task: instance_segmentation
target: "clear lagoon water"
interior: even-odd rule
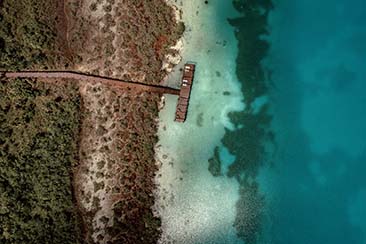
[[[325,0],[321,1],[303,0],[278,0],[273,3],[274,8],[269,11],[269,1],[246,1],[243,5],[224,0],[210,0],[207,5],[204,1],[184,0],[177,3],[183,7],[183,19],[187,24],[182,63],[193,60],[198,64],[187,123],[173,123],[176,97],[166,96],[166,107],[160,112],[159,144],[157,148],[157,159],[163,164],[156,180],[160,186],[158,191],[157,212],[162,218],[163,234],[162,243],[209,243],[310,244],[339,243],[366,244],[366,238],[366,118],[366,2],[361,0]],[[171,80],[180,79],[177,72],[172,74]],[[268,13],[268,24],[264,19]],[[247,8],[251,4],[256,7]]]
[[[338,0],[311,1],[307,0],[280,0],[275,2],[275,7],[270,16],[270,31],[269,40],[271,47],[266,63],[273,72],[272,81],[274,86],[271,92],[271,103],[274,109],[273,125],[277,139],[279,150],[275,164],[278,185],[276,205],[274,209],[273,239],[271,243],[319,244],[324,243],[353,243],[362,244],[366,243],[366,178],[364,174],[366,170],[366,71],[365,67],[366,47],[366,2],[359,0],[342,1]]]
[[[219,147],[219,154],[227,156],[222,165],[230,164],[234,156],[230,154],[220,141],[225,133],[225,128],[233,127],[227,114],[231,111],[238,111],[243,109],[243,96],[240,90],[240,83],[237,79],[235,72],[237,51],[237,41],[234,35],[234,28],[229,25],[227,18],[237,14],[230,2],[224,1],[210,1],[209,6],[202,1],[182,1],[183,15],[187,30],[184,37],[184,47],[182,64],[177,67],[177,71],[187,61],[193,61],[197,63],[197,67],[190,104],[189,114],[185,123],[174,122],[174,118],[177,96],[166,96],[166,105],[160,113],[159,140],[157,148],[157,158],[162,164],[157,181],[160,186],[158,193],[157,210],[162,219],[163,234],[162,243],[241,243],[232,225],[235,218],[235,204],[238,198],[238,182],[234,179],[223,176],[215,178],[208,170],[208,160],[213,156],[215,148]],[[180,80],[180,73],[173,73],[171,79],[173,83]]]

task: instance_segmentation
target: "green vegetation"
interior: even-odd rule
[[[158,140],[156,134],[157,126],[154,120],[158,115],[157,105],[160,96],[153,94],[133,98],[135,99],[131,101],[131,106],[128,111],[134,111],[135,118],[128,120],[120,130],[120,133],[128,134],[125,140],[130,145],[130,149],[124,145],[118,152],[125,156],[128,152],[133,152],[128,158],[120,157],[124,160],[123,167],[120,166],[119,174],[120,180],[119,185],[120,191],[125,197],[114,204],[113,209],[114,214],[113,221],[113,227],[106,227],[106,233],[113,237],[112,243],[136,244],[157,243],[161,233],[161,220],[154,216],[152,209],[154,202],[153,192],[156,186],[154,182],[154,176],[158,169],[155,163],[151,163],[154,156],[154,147]],[[120,105],[122,109],[128,103],[121,100]],[[131,124],[135,124],[135,128],[131,127]],[[122,159],[117,159],[117,162]]]
[[[114,226],[106,228],[106,232],[111,236],[115,237],[113,243],[136,244],[156,243],[159,238],[160,232],[158,229],[161,225],[160,219],[154,217],[152,212],[144,210],[140,205],[135,209],[135,214],[131,211],[126,213],[126,209],[130,208],[135,206],[125,206],[131,204],[124,202],[120,201],[114,204],[113,209],[114,215],[113,220]],[[139,194],[144,198],[144,192]],[[139,218],[135,218],[137,214]]]
[[[72,169],[77,156],[77,136],[79,128],[79,98],[76,86],[58,84],[58,86],[40,83],[29,80],[2,80],[0,82],[0,244],[47,244],[74,244],[81,243],[81,238],[77,212],[73,204],[72,185],[71,181],[72,175]]]
[[[0,1],[0,69],[7,70],[12,70],[29,68],[33,67],[46,68],[55,63],[57,58],[59,59],[56,54],[58,52],[56,43],[57,37],[56,27],[57,1],[41,0],[24,0],[20,1],[8,0]]]

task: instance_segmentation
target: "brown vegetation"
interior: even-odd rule
[[[82,128],[80,151],[80,166],[75,175],[75,186],[78,203],[84,217],[88,231],[87,236],[87,243],[156,243],[159,236],[157,229],[160,225],[160,221],[153,216],[151,209],[154,200],[152,194],[154,187],[153,177],[157,167],[154,161],[154,152],[153,148],[157,140],[155,119],[157,115],[157,104],[160,96],[146,93],[140,94],[128,92],[122,93],[114,88],[99,84],[95,85],[87,84],[81,88],[83,100],[84,116]]]
[[[166,75],[162,70],[162,65],[166,55],[177,52],[169,48],[174,45],[184,30],[184,25],[176,23],[175,16],[172,8],[163,0],[145,1],[147,0],[127,0],[123,1],[107,0],[69,0],[67,6],[70,23],[70,45],[75,52],[79,55],[79,59],[77,63],[77,69],[84,72],[90,72],[101,75],[154,84],[160,83]]]
[[[32,0],[17,1],[5,0],[0,2],[0,70],[36,69],[73,70],[151,84],[159,84],[167,74],[161,68],[167,54],[175,54],[176,50],[171,49],[184,30],[184,25],[175,23],[173,9],[163,0],[146,1],[142,0],[69,0],[61,1],[42,0],[38,1]],[[79,159],[74,158],[73,166],[79,165],[74,168],[74,189],[77,205],[81,213],[86,243],[132,243],[156,243],[159,237],[160,220],[154,217],[151,208],[153,204],[154,175],[157,169],[154,158],[154,146],[156,142],[156,121],[158,114],[159,95],[131,90],[122,91],[115,86],[108,86],[95,82],[91,83],[78,81],[80,94],[76,94],[66,88],[62,97],[69,92],[80,99],[81,137],[79,147]],[[73,197],[69,194],[64,196],[57,196],[56,200],[70,204]],[[56,144],[55,137],[47,134],[45,140]],[[70,175],[63,174],[59,177],[66,182],[70,181]],[[45,113],[41,115],[43,123],[49,122]],[[74,141],[70,141],[70,146],[76,145],[78,138],[75,134]],[[60,128],[57,135],[61,138],[66,138]],[[56,226],[49,232],[50,236],[58,231]],[[34,171],[26,171],[29,177],[33,177]],[[63,121],[74,119],[65,115]],[[64,236],[72,238],[74,231]],[[67,108],[56,107],[62,112]],[[54,213],[48,209],[45,213]],[[51,113],[56,108],[50,107]],[[43,79],[49,83],[55,82]],[[28,96],[26,91],[22,96]],[[57,122],[54,126],[56,131]]]

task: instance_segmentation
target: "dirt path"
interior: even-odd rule
[[[70,71],[22,71],[20,72],[2,72],[0,75],[7,78],[38,78],[57,79],[61,78],[74,79],[81,81],[89,82],[94,83],[101,83],[118,88],[132,90],[136,92],[150,92],[162,94],[168,94],[179,95],[180,90],[178,89],[156,85],[152,85],[128,81],[106,77],[92,75],[88,74],[84,74]]]

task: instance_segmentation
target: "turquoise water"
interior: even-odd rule
[[[157,159],[162,165],[157,181],[161,185],[158,191],[157,212],[162,219],[163,233],[162,243],[190,243],[305,244],[342,243],[366,244],[366,238],[366,159],[366,75],[365,63],[366,51],[366,2],[358,0],[340,1],[279,0],[272,3],[268,0],[244,1],[209,0],[207,5],[204,1],[186,0],[177,2],[183,9],[183,18],[189,31],[185,32],[183,59],[177,70],[185,61],[196,61],[197,70],[187,122],[183,124],[173,123],[176,97],[166,96],[166,106],[160,113],[159,141]],[[172,81],[179,79],[179,72],[173,72]]]
[[[226,128],[233,129],[233,125],[228,116],[228,112],[244,110],[243,95],[240,91],[240,83],[236,76],[236,60],[238,49],[233,27],[229,25],[227,18],[238,15],[230,1],[212,0],[207,6],[203,1],[185,0],[177,4],[183,8],[183,17],[187,30],[184,35],[184,42],[183,59],[176,69],[177,71],[187,61],[193,61],[197,63],[197,68],[190,103],[187,121],[183,123],[174,122],[174,116],[177,96],[166,96],[166,104],[159,117],[159,140],[157,148],[157,159],[161,164],[160,171],[156,180],[160,187],[157,192],[156,210],[162,221],[163,236],[160,243],[218,243],[243,243],[236,235],[236,231],[233,225],[235,218],[235,205],[238,199],[238,191],[239,185],[236,180],[225,176],[226,168],[235,158],[221,142]],[[222,172],[220,176],[214,177],[209,170],[209,161],[215,151],[222,159]],[[180,73],[171,75],[169,82],[173,83],[180,80]]]
[[[275,164],[277,175],[276,181],[278,185],[276,202],[274,208],[272,243],[366,243],[366,179],[364,175],[366,171],[366,71],[365,67],[366,45],[366,2],[357,0],[344,1],[338,0],[318,1],[300,0],[294,1],[280,0],[275,3],[275,7],[270,16],[270,31],[269,40],[271,48],[266,64],[273,72],[272,81],[274,86],[271,92],[271,103],[274,109],[273,125],[277,139],[279,150]]]

